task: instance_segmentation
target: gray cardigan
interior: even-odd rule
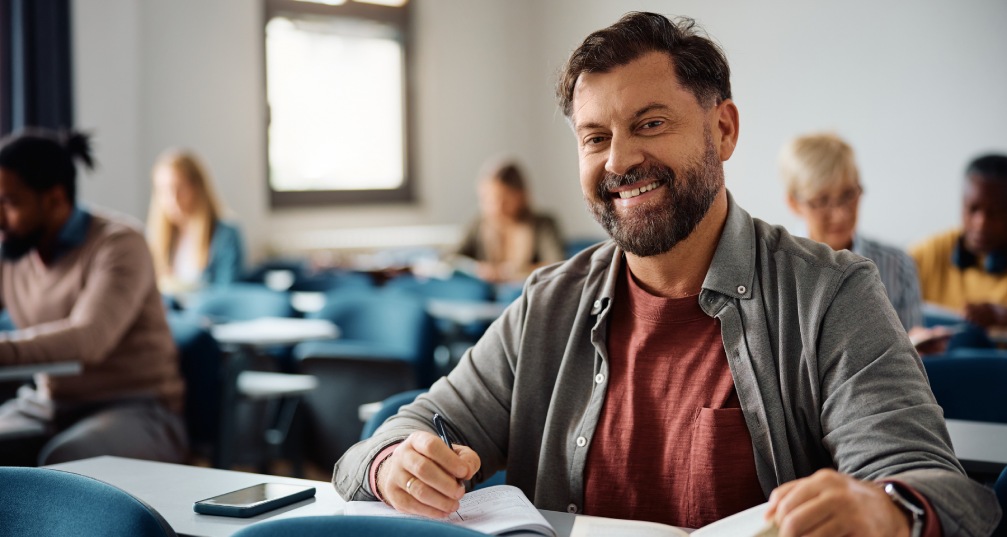
[[[730,198],[729,216],[699,298],[703,311],[720,320],[726,354],[754,447],[758,478],[767,496],[776,486],[829,466],[860,479],[897,479],[913,487],[929,499],[939,515],[945,535],[986,536],[994,529],[1000,514],[993,492],[966,477],[954,455],[941,410],[934,400],[922,365],[885,294],[875,266],[867,259],[787,234],[785,230],[752,218]],[[430,418],[435,411],[445,415],[459,440],[479,453],[483,466],[477,481],[506,466],[508,482],[521,488],[538,508],[579,512],[583,504],[584,466],[605,397],[608,374],[606,337],[612,298],[623,254],[612,242],[590,248],[565,263],[540,269],[529,278],[523,294],[463,358],[460,364],[414,403],[384,424],[372,438],[353,447],[337,462],[332,482],[346,499],[373,499],[366,482],[369,463],[380,450],[419,429],[432,431]]]

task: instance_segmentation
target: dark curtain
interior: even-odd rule
[[[39,126],[52,128],[71,127],[73,122],[70,26],[70,0],[0,0],[0,134],[6,134],[26,126]]]

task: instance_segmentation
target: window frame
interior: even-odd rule
[[[388,6],[347,0],[343,5],[332,5],[296,0],[265,0],[262,27],[263,42],[262,53],[265,117],[265,182],[271,208],[307,207],[332,205],[367,204],[415,202],[415,169],[413,145],[413,71],[411,63],[412,35],[411,15],[410,11],[412,3],[408,1],[402,6]],[[399,187],[392,189],[364,189],[285,191],[274,190],[271,180],[269,156],[269,127],[271,119],[268,91],[268,76],[266,27],[272,18],[284,14],[295,16],[306,15],[334,16],[370,20],[393,25],[402,34],[403,62],[403,112],[402,117],[404,138],[403,149],[403,182]]]

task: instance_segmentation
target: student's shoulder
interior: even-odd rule
[[[138,237],[143,239],[143,223],[138,219],[130,215],[103,208],[88,208],[86,210],[91,220],[91,231],[99,236],[106,237]]]
[[[601,281],[610,268],[617,250],[615,243],[611,240],[607,240],[588,247],[564,261],[545,266],[534,271],[527,282],[528,287],[560,286],[569,285],[582,285],[588,281]]]
[[[794,236],[783,226],[769,224],[759,219],[754,219],[757,239],[756,249],[772,264],[799,265],[825,271],[832,271],[838,274],[846,273],[859,266],[871,264],[867,259],[848,250],[834,250],[827,245],[807,238]]]

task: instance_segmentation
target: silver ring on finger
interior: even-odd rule
[[[410,477],[410,478],[406,483],[405,488],[407,492],[411,493],[411,486],[416,479],[416,477]]]

